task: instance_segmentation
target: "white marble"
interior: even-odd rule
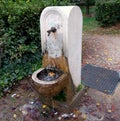
[[[62,56],[63,52],[62,53],[63,47],[63,38],[62,38],[60,33],[59,32],[59,28],[55,27],[52,27],[51,29],[47,31],[48,33],[46,39],[46,41],[44,45],[45,50],[43,50],[48,52],[48,56],[52,58],[57,58]]]
[[[79,7],[77,6],[54,6],[50,7],[46,7],[42,12],[40,19],[41,40],[42,47],[42,51],[46,50],[45,49],[45,46],[44,46],[47,39],[47,30],[48,30],[52,27],[56,27],[58,30],[58,34],[62,40],[63,42],[63,52],[65,56],[66,56],[68,60],[69,68],[72,79],[75,86],[75,87],[79,86],[80,83],[81,85],[81,67],[82,43],[82,28],[83,22],[82,24],[83,19],[81,11]]]

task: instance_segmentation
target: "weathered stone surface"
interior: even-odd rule
[[[54,58],[56,59],[48,57],[48,54],[44,54],[43,59],[43,63],[42,61],[43,67],[47,67],[49,65],[53,66],[54,68],[54,66],[66,73],[70,72],[69,71],[67,60],[64,56],[58,57],[60,58]]]
[[[82,14],[80,8],[76,6],[64,6],[60,7],[56,6],[57,7],[53,6],[55,7],[46,7],[43,11],[41,15],[40,21],[41,37],[42,50],[44,53],[45,49],[45,45],[47,38],[47,32],[51,27],[55,27],[58,29],[58,33],[59,39],[62,39],[63,43],[63,55],[67,57],[68,61],[69,68],[70,72],[73,82],[76,87],[81,83],[81,55],[82,37]]]
[[[38,72],[37,71],[32,75],[32,79],[34,80],[31,80],[31,84],[37,92],[41,95],[45,97],[52,97],[59,93],[64,87],[65,89],[66,84],[67,86],[68,81],[68,77],[66,73],[61,75],[59,78],[53,81],[49,81],[47,82],[40,80],[39,80],[35,77],[38,77],[36,75]],[[37,70],[40,72],[42,70]]]

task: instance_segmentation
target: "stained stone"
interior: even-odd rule
[[[54,6],[50,7],[46,7],[43,11],[40,18],[40,22],[41,38],[42,50],[44,53],[46,46],[45,48],[46,42],[48,35],[47,31],[50,30],[51,27],[55,27],[57,30],[58,39],[62,40],[63,44],[62,46],[63,54],[67,59],[68,61],[69,70],[74,84],[76,88],[80,83],[81,85],[81,55],[82,37],[82,14],[80,8],[77,6],[62,6],[60,7],[56,6],[52,7]]]

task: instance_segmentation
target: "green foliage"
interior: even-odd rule
[[[96,20],[95,21],[95,17],[90,17],[84,16],[83,19],[83,30],[84,32],[88,32],[92,31],[98,27],[98,24]]]
[[[4,55],[2,59],[2,66],[0,69],[0,97],[3,93],[3,92],[10,88],[17,82],[23,78],[31,74],[36,70],[41,67],[41,48],[39,24],[40,14],[44,7],[53,5],[70,5],[70,1],[68,0],[18,0],[0,0],[0,41],[2,41],[4,45]]]
[[[113,25],[119,22],[120,22],[120,11],[119,13],[120,9],[120,1],[118,0],[100,0],[102,1],[97,1],[96,4],[96,11],[95,9],[96,13],[96,19],[99,23],[101,26],[108,26]]]
[[[62,6],[71,5],[71,4],[70,0],[43,0],[41,1],[44,7],[49,6]]]
[[[90,5],[95,5],[95,0],[83,0],[85,1],[85,5],[92,6]]]
[[[82,6],[80,5],[90,6],[95,5],[95,0],[71,0],[71,2],[76,4],[77,5]]]
[[[77,87],[76,91],[78,92],[82,90],[84,86],[81,84]]]
[[[18,81],[27,76],[37,69],[40,68],[41,64],[41,45],[39,32],[40,34],[39,25],[39,19],[41,11],[43,8],[35,4],[33,5],[32,3],[24,1],[19,1],[19,3],[17,2],[8,1],[6,2],[5,0],[0,2],[0,20],[1,24],[0,29],[0,35],[1,37],[0,42],[1,40],[4,44],[4,55],[2,61],[2,66],[0,70],[0,96],[4,90],[5,89],[11,87]]]

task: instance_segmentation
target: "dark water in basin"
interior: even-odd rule
[[[46,68],[42,70],[42,71],[37,74],[37,78],[40,80],[47,81],[52,81],[60,77],[63,73],[62,71],[54,67],[47,68],[46,66]]]

